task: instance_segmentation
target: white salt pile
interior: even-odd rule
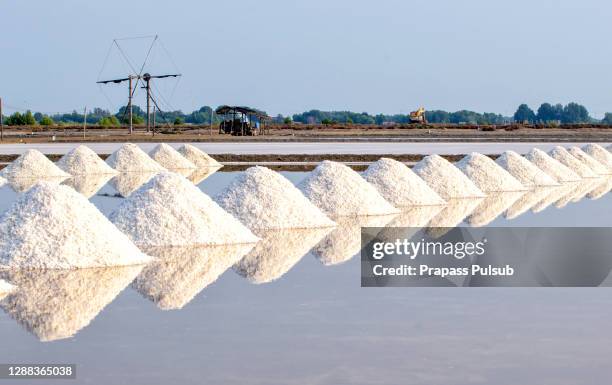
[[[528,160],[519,154],[513,151],[504,151],[496,160],[497,164],[504,169],[525,186],[557,186],[558,184],[555,179],[554,179]]]
[[[34,149],[30,149],[20,156],[1,171],[0,175],[7,179],[20,178],[33,179],[51,177],[61,177],[66,178],[71,176],[63,171],[52,162],[42,153]]]
[[[441,205],[446,202],[408,167],[403,163],[387,158],[382,158],[369,166],[363,175],[364,179],[373,185],[386,200],[397,207],[428,205]]]
[[[395,214],[400,212],[382,197],[376,188],[363,179],[359,174],[346,165],[337,162],[323,161],[298,187],[310,201],[324,212],[332,217],[343,216],[356,216],[379,215]]]
[[[278,279],[284,275],[308,253],[310,249],[326,235],[332,229],[328,228],[314,228],[312,229],[293,229],[271,230],[267,231],[261,242],[257,243],[253,249],[233,267],[234,271],[240,275],[248,279],[251,283],[258,284],[267,283]]]
[[[484,197],[485,195],[477,186],[456,167],[445,159],[435,154],[424,158],[413,167],[413,171],[419,176],[435,191],[444,199],[479,197]]]
[[[313,255],[323,264],[327,266],[340,264],[349,260],[360,252],[361,246],[361,227],[384,227],[397,216],[395,215],[387,215],[385,216],[369,216],[347,217],[341,217],[337,219],[337,226],[318,243],[312,249]],[[434,208],[439,206],[430,206]]]
[[[612,171],[612,153],[611,153],[601,146],[594,143],[592,143],[587,145],[582,148],[584,152],[585,152],[591,156],[604,165],[608,167],[608,169]]]
[[[205,288],[214,282],[228,269],[238,261],[253,248],[254,244],[230,245],[201,247],[145,248],[146,253],[158,259],[146,266],[134,281],[131,286],[145,297],[153,302],[162,310],[168,310],[181,309],[189,303],[193,298]]]
[[[117,174],[117,171],[112,168],[107,164],[91,149],[83,145],[80,145],[63,156],[56,164],[59,168],[72,175],[111,174]]]
[[[516,179],[504,169],[497,164],[494,160],[489,157],[479,153],[474,152],[469,154],[456,163],[455,166],[461,170],[481,191],[486,192],[524,191],[525,189],[521,182]]]
[[[252,230],[263,229],[304,228],[327,227],[336,226],[333,222],[314,205],[286,178],[279,173],[264,167],[255,166],[248,169],[234,180],[225,190],[215,197],[215,201],[224,209]]]
[[[200,168],[213,167],[221,167],[222,165],[214,159],[204,152],[193,146],[188,144],[185,144],[178,149],[179,153],[190,161],[198,167]]]
[[[257,242],[258,238],[247,228],[220,207],[208,196],[182,176],[169,172],[158,174],[123,201],[119,206],[110,216],[112,222],[139,246],[175,246],[214,245]]]
[[[13,268],[32,268],[63,269],[86,268],[139,264],[150,262],[150,257],[144,254],[123,234],[89,201],[70,187],[40,182],[18,198],[0,219],[0,267]]]
[[[10,295],[0,302],[0,307],[12,318],[42,341],[53,341],[72,337],[91,322],[103,309],[117,297],[142,270],[142,266],[69,270],[10,270],[3,274],[18,287]]]
[[[534,148],[524,157],[529,160],[547,174],[560,183],[580,181],[581,177],[561,163],[550,156],[540,149]]]
[[[97,193],[113,176],[112,174],[89,174],[85,175],[79,175],[69,179],[62,183],[68,187],[69,186],[89,199]]]
[[[568,152],[564,147],[559,146],[555,146],[548,154],[554,159],[558,161],[577,174],[582,178],[596,178],[597,176],[592,170],[575,157]]]
[[[173,148],[167,144],[161,143],[149,152],[149,156],[158,163],[165,168],[169,170],[192,170],[196,169],[196,165],[187,159]]]
[[[596,174],[599,175],[603,175],[612,174],[612,169],[609,169],[604,165],[598,161],[594,158],[587,154],[578,147],[575,146],[568,149],[567,151],[573,156],[579,160]]]
[[[162,172],[167,170],[163,167],[152,159],[136,145],[130,143],[126,143],[106,159],[106,163],[119,172]]]

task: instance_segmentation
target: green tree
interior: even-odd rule
[[[120,125],[119,119],[115,116],[106,116],[99,120],[98,125],[102,126],[103,127],[116,127]]]
[[[49,126],[54,125],[54,123],[53,119],[46,115],[45,115],[40,119],[39,124],[43,126]]]
[[[178,117],[175,117],[174,121],[174,125],[183,125],[184,123],[184,119],[180,117],[176,116]]]
[[[515,122],[521,123],[525,122],[532,123],[536,120],[536,116],[533,110],[529,108],[529,106],[525,104],[521,104],[518,108],[513,117]]]
[[[287,125],[289,125],[293,122],[292,121],[291,117],[286,117],[283,119],[283,123]]]
[[[601,123],[604,124],[608,125],[612,125],[612,113],[605,113],[605,114],[604,118],[603,118]]]
[[[562,122],[570,124],[573,123],[587,123],[591,120],[587,109],[583,106],[579,104],[575,103],[570,103],[563,108]]]

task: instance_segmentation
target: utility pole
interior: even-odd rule
[[[150,81],[151,77],[148,73],[144,73],[143,79],[146,83],[146,86],[145,86],[147,94],[146,108],[147,110],[147,132],[149,132],[151,127],[151,123],[150,104],[151,95],[150,88]]]
[[[3,123],[2,106],[2,99],[0,96],[0,141],[3,141],[3,131],[4,127]]]
[[[85,139],[86,133],[85,135],[87,120],[87,108],[85,105],[84,109],[84,113],[83,130],[83,139]]]
[[[132,95],[132,83],[133,77],[131,74],[128,78],[129,82],[129,96],[128,100],[129,120],[129,135],[133,134],[133,117],[132,100],[133,96]]]

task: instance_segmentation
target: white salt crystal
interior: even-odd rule
[[[122,231],[126,234],[139,246],[178,246],[215,245],[241,243],[253,243],[259,241],[256,236],[236,219],[216,204],[212,199],[183,177],[174,173],[166,172],[158,174],[123,201],[119,206],[110,216],[111,221]]]
[[[32,179],[52,177],[61,177],[66,178],[71,176],[59,168],[42,153],[34,149],[30,149],[20,156],[1,171],[0,175],[7,179],[20,178]]]
[[[578,147],[572,147],[568,149],[569,153],[579,160],[586,166],[592,170],[595,174],[602,175],[612,174],[612,169],[609,169],[604,165],[594,158],[589,155],[583,151]]]
[[[136,145],[130,143],[126,143],[106,159],[106,163],[119,172],[159,172],[166,171],[164,167],[163,167],[152,159]]]
[[[80,145],[63,156],[56,164],[59,168],[72,175],[110,174],[117,174],[117,171],[110,167],[93,151],[89,148],[83,145]]]
[[[515,178],[525,186],[555,186],[559,185],[555,180],[535,165],[516,152],[512,151],[505,151],[496,159],[496,163],[510,173]]]
[[[215,197],[215,201],[223,208],[252,230],[257,229],[310,228],[336,226],[333,222],[304,196],[290,181],[279,173],[264,167],[256,166],[248,169],[231,182],[227,188]]]
[[[575,182],[581,180],[581,177],[561,163],[550,156],[540,149],[534,148],[524,157],[529,160],[547,174],[560,183],[571,182]]]
[[[419,176],[435,191],[444,199],[484,197],[486,195],[477,186],[456,167],[445,159],[435,154],[424,158],[413,167],[413,171]]]
[[[488,192],[522,191],[526,190],[522,183],[516,179],[489,157],[479,153],[474,152],[469,154],[456,163],[455,166],[461,170],[482,192]]]
[[[428,205],[441,205],[446,202],[408,167],[403,163],[387,158],[382,158],[369,166],[363,175],[364,179],[373,185],[386,200],[397,207]]]
[[[563,164],[582,178],[595,178],[598,176],[592,170],[575,157],[568,152],[564,147],[559,146],[555,146],[548,154],[554,159],[558,161]]]
[[[587,145],[582,148],[584,152],[585,152],[591,156],[604,165],[608,167],[609,170],[612,170],[612,154],[600,145],[593,143]]]
[[[204,152],[192,145],[185,144],[178,149],[179,153],[190,161],[198,167],[202,168],[209,167],[221,167],[222,165],[214,159]]]
[[[70,187],[50,184],[41,182],[17,198],[11,207],[0,217],[0,267],[19,268],[72,269],[140,264],[149,262],[151,258],[144,254],[123,234],[89,201]]]
[[[149,156],[158,163],[165,168],[169,170],[192,170],[196,169],[196,165],[187,159],[173,148],[167,144],[161,143],[149,152]]]
[[[323,161],[298,187],[311,202],[331,217],[344,216],[383,215],[399,213],[399,210],[394,207],[382,197],[376,188],[363,179],[359,174],[346,165],[337,162]]]

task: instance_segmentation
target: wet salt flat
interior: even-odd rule
[[[210,384],[445,384],[514,383],[605,384],[612,373],[608,358],[612,350],[612,334],[608,332],[608,320],[612,315],[612,296],[609,288],[579,289],[412,288],[360,289],[359,238],[359,226],[409,226],[469,224],[479,226],[612,226],[612,186],[591,182],[538,191],[535,196],[513,193],[493,195],[481,200],[457,200],[439,209],[414,210],[395,217],[373,217],[361,223],[342,223],[334,230],[271,232],[250,252],[238,248],[170,250],[176,258],[141,267],[63,272],[25,272],[8,277],[19,284],[21,291],[0,301],[0,363],[77,363],[79,384]],[[95,194],[96,184],[84,184],[92,202],[107,215],[122,201],[113,185],[133,191],[136,177],[126,183],[108,182]],[[224,189],[239,173],[215,172],[199,184],[201,190],[213,196]],[[0,187],[0,212],[6,209],[17,196],[8,186]],[[295,185],[302,181],[307,173],[283,172]]]
[[[209,154],[231,153],[236,154],[426,154],[466,154],[472,152],[477,152],[485,154],[499,154],[507,150],[512,150],[522,154],[526,153],[535,146],[547,152],[559,144],[565,147],[577,146],[582,147],[583,143],[555,142],[529,143],[511,142],[489,143],[478,142],[462,143],[438,142],[433,143],[399,142],[395,141],[387,142],[352,142],[259,142],[237,143],[199,143],[195,142],[190,144]],[[30,149],[36,149],[46,154],[65,154],[80,143],[29,143],[27,144],[0,144],[0,154],[20,154]],[[99,154],[111,154],[124,144],[119,143],[87,143],[85,144]],[[140,143],[138,144],[146,153],[153,149],[158,143]],[[175,148],[179,148],[183,143],[169,143]],[[611,143],[599,143],[605,147]]]

